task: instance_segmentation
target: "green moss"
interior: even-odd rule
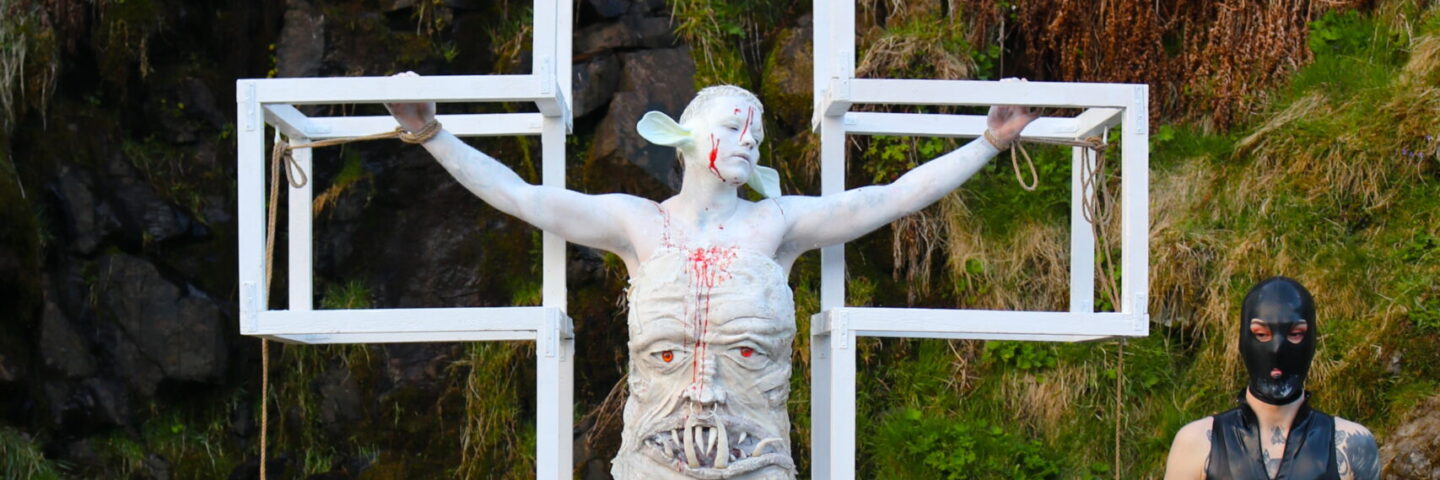
[[[675,32],[690,45],[696,65],[695,85],[697,89],[712,85],[725,84],[737,85],[752,90],[757,90],[755,82],[756,74],[748,65],[762,64],[764,58],[757,58],[758,48],[766,39],[760,37],[780,22],[789,5],[779,0],[744,0],[730,1],[708,0],[669,0],[676,23]]]

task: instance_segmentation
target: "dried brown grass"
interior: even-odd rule
[[[1041,375],[1030,373],[1019,373],[1010,381],[1004,383],[1003,389],[1015,389],[1003,395],[1010,400],[1006,403],[1007,411],[1013,412],[1017,419],[1030,430],[1039,432],[1052,440],[1059,430],[1051,427],[1062,424],[1080,406],[1089,386],[1099,382],[1098,373],[1102,370],[1086,364],[1062,364],[1046,371]]]
[[[1209,279],[1213,264],[1223,255],[1218,238],[1211,232],[1188,230],[1184,222],[1193,218],[1189,215],[1207,203],[1218,172],[1201,162],[1188,162],[1171,173],[1155,176],[1155,185],[1152,189],[1150,242],[1155,268],[1151,271],[1150,284],[1152,304],[1151,309],[1154,320],[1166,325],[1193,323],[1205,313],[1196,306],[1204,305],[1203,298],[1216,296],[1216,286]]]
[[[1323,10],[1367,6],[1367,1],[1285,0],[1258,2],[1247,0],[1180,0],[1161,2],[1146,0],[1045,0],[1020,2],[1012,13],[999,10],[993,1],[962,0],[951,3],[965,13],[972,44],[987,45],[998,41],[1006,45],[1008,58],[1002,59],[1004,75],[1044,80],[1140,83],[1151,84],[1151,118],[1193,119],[1216,129],[1226,129],[1264,108],[1267,92],[1311,58],[1306,43],[1309,21]]]
[[[1431,34],[1414,38],[1409,61],[1405,65],[1402,71],[1401,81],[1415,85],[1435,85],[1440,84],[1440,35]]]
[[[1017,228],[1011,238],[1001,241],[987,241],[974,216],[958,197],[951,196],[944,201],[945,219],[949,223],[946,241],[947,263],[956,285],[986,286],[975,290],[972,299],[959,298],[957,307],[985,309],[1044,311],[1059,311],[1067,308],[1069,285],[1069,252],[1068,229],[1062,226],[1028,223]],[[978,274],[967,271],[966,266],[971,260],[979,261],[985,266]]]

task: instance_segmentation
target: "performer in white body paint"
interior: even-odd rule
[[[659,203],[626,194],[592,195],[526,183],[510,169],[444,131],[422,145],[461,183],[493,207],[574,243],[613,252],[623,260],[631,277],[629,321],[629,397],[625,408],[622,445],[611,471],[619,479],[793,479],[796,473],[791,454],[787,411],[791,347],[795,332],[792,295],[785,278],[796,257],[809,250],[849,241],[927,206],[954,190],[1012,141],[1036,116],[1023,107],[991,107],[987,121],[992,140],[979,139],[910,171],[889,185],[869,186],[823,197],[779,195],[777,173],[759,165],[763,107],[753,94],[736,86],[718,86],[701,90],[677,122],[660,112],[648,112],[637,126],[644,139],[679,149],[685,167],[680,193]],[[434,121],[434,103],[386,105],[402,127],[413,132]],[[740,198],[739,189],[747,183],[768,198],[757,203]]]

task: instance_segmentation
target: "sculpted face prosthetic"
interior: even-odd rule
[[[1248,293],[1242,305],[1239,348],[1250,377],[1248,389],[1253,396],[1266,403],[1274,405],[1290,404],[1301,396],[1315,350],[1316,327],[1315,308],[1311,294],[1296,281],[1283,277],[1275,277],[1259,283]]]
[[[733,247],[688,244],[667,234],[661,248],[632,273],[629,295],[629,397],[625,406],[621,449],[613,462],[612,474],[618,479],[792,479],[796,476],[790,448],[787,404],[791,371],[790,358],[795,331],[793,298],[783,268],[769,255]],[[768,168],[757,166],[759,102],[731,95],[706,99],[704,91],[687,110],[683,126],[654,111],[638,127],[648,140],[681,148],[688,169],[703,168],[701,172],[733,185],[748,184],[767,195],[778,192],[778,180]]]

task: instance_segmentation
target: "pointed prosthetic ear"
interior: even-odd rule
[[[650,111],[645,114],[636,125],[637,130],[642,137],[651,142],[660,145],[676,147],[684,147],[693,143],[690,131],[680,125],[667,115],[657,111]]]
[[[767,198],[775,198],[781,196],[780,189],[780,184],[778,171],[772,168],[756,165],[747,183],[750,187],[760,193]]]

